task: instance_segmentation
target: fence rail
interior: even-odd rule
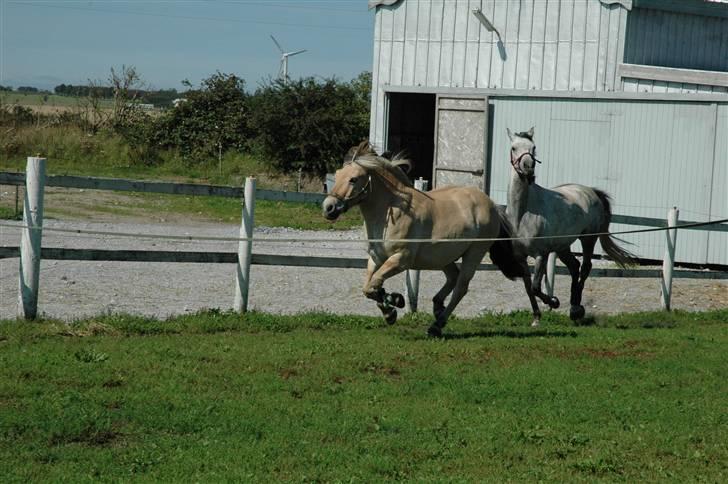
[[[215,196],[242,199],[244,195],[243,188],[230,186],[134,180],[112,178],[90,177],[63,175],[48,175],[46,179],[46,187],[54,187],[120,191],[128,191],[150,193],[197,196]],[[326,196],[321,193],[280,191],[263,189],[256,189],[256,196],[257,200],[285,201],[299,203],[321,203]],[[0,185],[25,185],[25,173],[0,172]]]
[[[51,187],[137,192],[195,196],[215,196],[242,199],[244,195],[243,187],[182,183],[149,181],[112,178],[59,175],[48,175],[44,186]],[[320,204],[324,199],[326,195],[322,193],[304,192],[295,192],[260,189],[256,189],[256,200],[283,201],[298,203],[313,203]],[[663,219],[626,215],[612,214],[612,223],[660,228],[667,227],[667,221]],[[14,172],[0,172],[0,185],[14,185],[21,186],[25,185],[25,174]],[[695,230],[721,232],[728,232],[728,224],[720,224],[696,227],[684,227],[688,230]],[[699,223],[695,221],[680,220],[685,225]]]
[[[224,263],[237,265],[236,292],[235,307],[243,312],[247,307],[249,265],[355,269],[367,268],[367,258],[319,257],[250,253],[248,241],[241,241],[239,252],[214,252],[80,249],[40,247],[40,238],[42,231],[42,203],[44,186],[101,190],[130,191],[181,195],[244,198],[243,230],[253,230],[253,213],[244,207],[254,208],[255,199],[304,203],[320,203],[326,195],[319,193],[291,192],[255,189],[254,179],[245,180],[247,188],[239,187],[73,176],[45,176],[45,159],[29,158],[27,173],[35,174],[34,179],[27,179],[24,173],[0,172],[0,185],[26,185],[25,206],[31,208],[24,214],[23,241],[30,237],[38,237],[32,244],[0,248],[0,259],[21,257],[19,314],[31,320],[36,314],[38,284],[33,288],[32,281],[37,280],[40,259],[60,260],[194,263]],[[674,262],[674,235],[671,243],[668,237],[668,244],[673,250],[667,250],[663,269],[634,269],[594,268],[590,277],[660,278],[663,288],[663,306],[669,310],[670,284],[673,277],[695,279],[728,279],[728,272],[716,271],[672,270]],[[611,220],[615,223],[661,228],[675,227],[677,212],[674,208],[669,214],[675,218],[668,220],[614,214]],[[568,275],[568,269],[549,263],[547,291],[553,294],[553,274]],[[694,230],[728,232],[728,223],[684,228]],[[478,270],[498,270],[494,264],[480,264]],[[29,200],[39,200],[39,214],[34,202],[29,204]],[[417,298],[416,285],[411,298]],[[699,223],[682,221],[683,224]],[[413,291],[409,284],[407,290]]]
[[[41,251],[41,259],[47,260],[127,262],[186,263],[203,263],[236,264],[238,260],[237,252],[123,250],[89,249],[79,249],[44,247]],[[321,268],[356,269],[365,269],[367,265],[367,258],[355,258],[266,254],[253,253],[251,261],[251,265]],[[658,269],[593,268],[589,277],[638,278],[651,278],[660,277],[662,271]],[[673,270],[673,277],[688,279],[728,279],[728,272],[689,270]],[[15,246],[0,247],[0,259],[9,258],[16,258],[20,256],[20,247]],[[480,263],[478,271],[497,271],[498,267],[493,264]],[[569,276],[569,271],[566,267],[556,266],[555,274]]]

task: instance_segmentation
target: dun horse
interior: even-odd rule
[[[544,273],[545,257],[553,251],[567,267],[571,276],[570,316],[573,321],[582,318],[586,312],[581,302],[584,285],[592,267],[591,260],[598,239],[606,254],[622,267],[630,263],[634,256],[619,246],[607,232],[611,219],[610,197],[601,190],[576,184],[564,184],[551,189],[544,188],[535,183],[535,166],[537,162],[533,127],[527,132],[513,134],[507,129],[511,144],[510,160],[512,168],[508,192],[508,202],[506,213],[518,239],[514,241],[515,252],[522,266],[527,269],[526,257],[530,256],[536,258],[532,284],[528,278],[524,279],[525,287],[531,303],[534,317],[533,326],[538,325],[541,315],[535,296],[554,309],[559,306],[558,298],[549,296],[541,292],[541,284]],[[582,245],[583,259],[581,265],[569,248],[578,237]],[[589,235],[602,232],[602,235]]]
[[[448,318],[466,293],[470,282],[484,255],[490,250],[491,258],[507,277],[523,276],[523,270],[514,257],[512,243],[508,240],[494,240],[499,237],[509,237],[509,223],[490,198],[475,187],[444,187],[425,193],[414,189],[403,168],[409,168],[409,161],[395,158],[390,160],[380,156],[366,142],[349,152],[342,168],[336,172],[334,187],[323,203],[324,217],[333,221],[353,206],[359,206],[364,219],[367,240],[369,258],[363,291],[365,296],[376,301],[387,322],[392,325],[397,319],[396,307],[404,308],[404,297],[394,292],[388,294],[383,287],[384,281],[407,269],[423,269],[442,270],[446,277],[446,283],[433,299],[433,309],[436,320],[427,331],[432,336],[440,336]],[[440,239],[490,239],[486,240],[454,242]],[[409,242],[402,239],[424,239],[424,242]],[[460,258],[463,262],[459,268],[456,263]],[[451,294],[450,300],[446,306],[445,299]]]

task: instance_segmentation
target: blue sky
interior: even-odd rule
[[[372,70],[373,12],[367,10],[367,0],[174,0],[131,1],[101,0],[0,0],[0,85],[26,85],[51,89],[60,83],[85,84],[90,80],[106,80],[111,67],[134,66],[150,87],[183,89],[180,80],[188,79],[195,84],[217,71],[237,74],[246,80],[249,89],[255,89],[260,80],[277,76],[281,53],[270,38],[271,33],[287,51],[307,49],[306,53],[289,58],[290,77],[310,76],[333,77],[347,81],[364,71]]]

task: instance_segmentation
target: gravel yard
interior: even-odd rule
[[[232,309],[234,293],[234,264],[140,263],[56,261],[50,260],[41,262],[39,313],[45,316],[67,320],[107,313],[122,312],[162,317],[193,312],[207,308]],[[379,315],[376,305],[361,294],[364,271],[360,269],[321,269],[290,267],[252,266],[249,307],[271,313],[292,313],[317,310],[339,313]],[[253,252],[316,256],[365,257],[362,231],[324,232],[259,227],[254,236],[280,239],[282,242],[256,242]],[[588,313],[611,313],[660,309],[660,285],[657,279],[592,278],[586,284],[583,301]],[[60,233],[46,230],[43,235],[44,247],[216,251],[236,252],[238,242],[202,241],[185,241]],[[484,311],[504,312],[529,309],[529,304],[521,283],[507,280],[499,272],[477,272],[469,291],[455,312],[461,316],[475,316]],[[192,225],[91,222],[47,220],[45,227],[129,233],[237,237],[239,228],[232,225],[196,224]],[[704,310],[728,307],[728,280],[674,279],[672,307],[687,310]],[[0,259],[0,319],[15,317],[17,309],[18,259]],[[419,306],[421,310],[430,311],[430,300],[444,282],[443,273],[424,271],[421,277]],[[569,277],[556,276],[556,294],[562,301],[561,311],[568,312]],[[19,229],[0,226],[0,246],[18,246]],[[387,281],[385,288],[402,292],[405,277],[401,275]],[[338,239],[346,242],[296,242],[296,238]],[[595,260],[595,267],[610,263]]]

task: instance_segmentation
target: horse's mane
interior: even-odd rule
[[[352,163],[356,163],[368,169],[379,170],[384,170],[393,175],[400,182],[409,187],[413,186],[406,173],[404,166],[408,172],[412,165],[411,161],[401,153],[396,154],[390,159],[378,155],[374,149],[368,141],[364,141],[359,145],[349,150],[345,164]]]
[[[533,142],[533,137],[527,132],[519,132],[515,133],[515,136],[518,137],[527,139]]]

